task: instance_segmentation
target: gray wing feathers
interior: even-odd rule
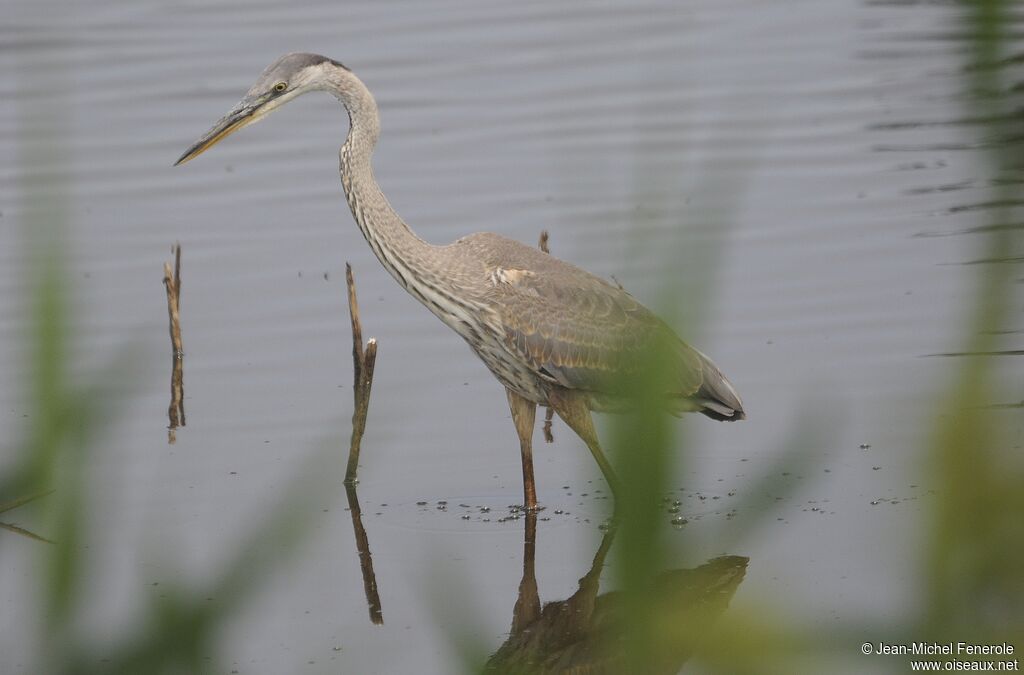
[[[500,319],[508,345],[542,375],[568,388],[611,394],[621,387],[623,378],[638,372],[645,358],[660,340],[679,343],[678,362],[674,367],[680,375],[677,391],[670,394],[693,395],[702,383],[702,368],[699,356],[680,341],[666,324],[626,292],[583,270],[528,246],[490,234],[479,234],[460,241],[488,252],[487,272],[491,281],[490,299]]]
[[[484,264],[489,288],[486,295],[499,320],[508,348],[543,378],[570,389],[587,391],[594,395],[615,397],[644,366],[644,362],[658,346],[669,346],[667,357],[674,362],[664,365],[674,373],[672,390],[665,392],[667,398],[679,401],[679,409],[697,409],[715,419],[738,419],[743,409],[734,389],[711,360],[679,339],[674,331],[627,292],[579,268],[526,245],[489,233],[480,233],[456,242]]]

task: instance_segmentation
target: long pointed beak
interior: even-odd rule
[[[241,101],[238,105],[216,122],[211,129],[198,140],[175,162],[174,166],[184,163],[201,154],[229,135],[255,121],[261,116],[253,114],[259,109],[259,103],[247,97]]]

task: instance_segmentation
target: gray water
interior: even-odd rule
[[[365,333],[381,343],[358,490],[381,598],[383,625],[370,624],[344,491],[324,503],[308,542],[243,610],[211,657],[242,673],[447,673],[456,669],[449,618],[432,592],[439,576],[459,583],[458,602],[473,609],[470,635],[492,651],[505,640],[522,570],[522,521],[496,522],[521,496],[519,456],[503,390],[460,341],[388,278],[357,231],[341,195],[336,160],[348,123],[331,96],[308,96],[182,168],[173,161],[242,95],[266,64],[285,51],[315,51],[346,62],[375,92],[383,119],[375,172],[394,207],[424,238],[438,243],[484,229],[531,243],[547,228],[553,253],[621,284],[670,316],[686,337],[717,361],[742,393],[750,420],[733,426],[686,419],[688,463],[668,482],[684,496],[679,567],[695,567],[722,553],[751,558],[733,608],[783,599],[798,621],[900,619],[917,606],[915,544],[923,535],[921,511],[934,496],[917,462],[931,403],[955,359],[932,356],[960,348],[981,239],[971,230],[987,221],[983,158],[961,94],[961,51],[955,4],[838,0],[603,3],[381,2],[61,2],[6,0],[0,34],[0,422],[6,449],[24,435],[27,297],[34,261],[27,253],[28,189],[70,193],[66,241],[73,284],[75,367],[86,374],[129,349],[135,384],[90,462],[88,625],[101,643],[130,629],[156,584],[211,579],[237,544],[259,526],[307,458],[331,444],[344,464],[351,404],[351,348],[344,284],[345,261],[355,269]],[[601,477],[581,442],[556,423],[554,443],[535,445],[539,498],[548,507],[538,528],[537,573],[542,600],[564,600],[591,564],[608,502],[594,498]],[[827,411],[827,435],[813,467],[754,532],[728,550],[703,532],[730,532],[729,511],[755,477],[770,469],[801,415]],[[0,673],[30,673],[35,541],[0,530]],[[182,306],[187,423],[168,444],[170,353],[161,269],[175,241],[184,248]],[[1020,357],[1005,358],[1007,403],[1022,399]],[[1022,432],[1020,410],[994,413]],[[668,298],[660,291],[666,277],[680,286]],[[40,530],[27,513],[18,524]]]

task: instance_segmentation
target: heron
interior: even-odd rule
[[[327,91],[340,101],[349,116],[349,130],[339,153],[341,184],[353,218],[380,263],[403,288],[464,339],[504,388],[520,444],[525,508],[538,509],[532,457],[532,442],[537,405],[551,408],[586,444],[615,497],[621,492],[616,475],[604,453],[593,423],[592,412],[620,412],[631,406],[625,391],[641,377],[640,362],[658,345],[670,346],[659,353],[659,369],[670,374],[658,398],[670,413],[698,412],[718,421],[744,420],[745,412],[736,389],[709,357],[685,343],[669,326],[622,288],[531,246],[489,232],[473,233],[446,245],[434,245],[418,237],[389,204],[374,176],[371,159],[380,131],[378,107],[369,89],[346,65],[325,56],[290,52],[268,66],[241,100],[188,149],[174,165],[189,161],[235,132],[259,120],[295,98],[311,91]]]

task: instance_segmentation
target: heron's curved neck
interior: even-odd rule
[[[414,278],[410,266],[415,261],[421,265],[434,257],[429,253],[435,248],[415,235],[387,201],[374,177],[371,164],[371,156],[379,134],[379,117],[376,103],[372,95],[362,82],[352,74],[339,68],[332,75],[327,89],[338,98],[347,110],[350,120],[350,128],[346,141],[340,151],[340,171],[343,188],[356,223],[381,263],[407,289]]]

